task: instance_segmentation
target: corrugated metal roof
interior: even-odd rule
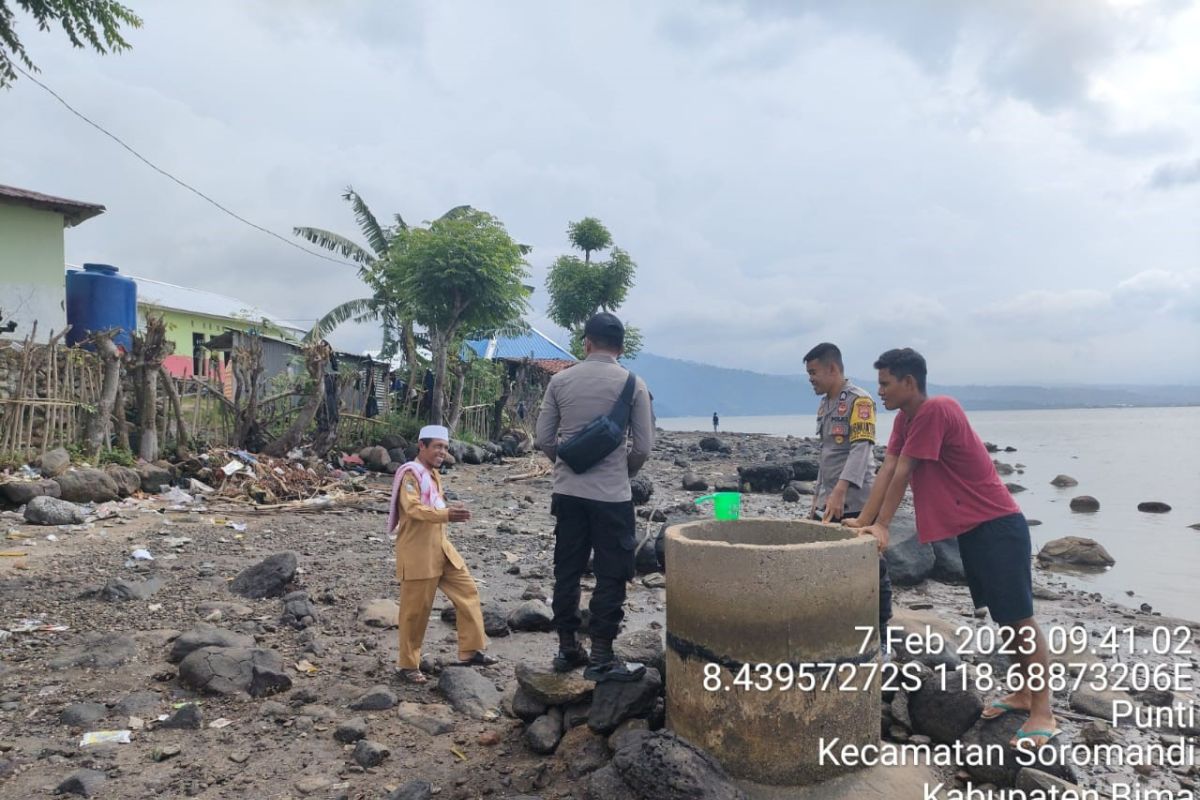
[[[247,321],[266,321],[286,331],[303,335],[306,330],[261,308],[237,299],[210,291],[181,286],[135,276],[129,276],[136,282],[138,303],[168,309],[228,319],[239,319]]]
[[[0,201],[61,213],[67,226],[72,226],[104,212],[106,207],[101,205],[57,197],[12,186],[0,185]]]
[[[555,360],[576,361],[575,357],[566,349],[535,328],[530,327],[528,332],[516,335],[469,341],[467,345],[480,357],[490,359],[513,358],[528,358],[538,360]]]

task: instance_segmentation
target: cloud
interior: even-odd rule
[[[1191,186],[1200,183],[1200,158],[1186,161],[1179,161],[1163,164],[1156,168],[1149,179],[1149,186],[1154,189],[1161,190],[1168,190]]]

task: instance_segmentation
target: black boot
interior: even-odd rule
[[[639,680],[645,672],[645,665],[634,663],[626,663],[617,659],[612,648],[612,640],[593,638],[592,643],[593,647],[591,657],[587,667],[582,674],[584,678],[598,682],[607,681],[630,682]]]
[[[587,650],[578,643],[574,633],[559,632],[559,650],[553,660],[553,669],[557,672],[568,672],[580,666],[588,664],[589,656]]]

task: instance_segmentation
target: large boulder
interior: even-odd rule
[[[591,697],[596,685],[593,681],[584,679],[579,672],[569,672],[561,673],[548,669],[540,669],[521,662],[516,668],[516,677],[519,689],[528,699],[545,706],[561,706],[577,704],[587,701]]]
[[[163,587],[163,582],[159,577],[140,582],[118,578],[109,580],[105,585],[92,595],[108,602],[121,602],[147,599]]]
[[[509,616],[507,622],[509,627],[514,631],[524,632],[539,631],[549,631],[552,625],[553,611],[546,603],[540,600],[529,600],[517,607]]]
[[[889,529],[889,545],[884,552],[892,583],[897,586],[910,586],[919,584],[931,575],[938,560],[933,547],[919,542],[915,519],[910,511],[901,510],[894,516]]]
[[[409,443],[404,437],[397,434],[388,434],[381,437],[377,445],[389,450],[398,449],[402,450],[408,447]]]
[[[935,542],[930,545],[935,557],[934,567],[929,576],[933,579],[944,583],[955,584],[966,584],[965,571],[960,553],[958,539],[956,537]]]
[[[43,476],[47,478],[54,478],[64,473],[71,465],[71,457],[67,450],[61,447],[49,451],[35,460],[34,466],[38,468]]]
[[[1115,565],[1115,560],[1102,545],[1092,539],[1084,537],[1069,536],[1047,542],[1037,554],[1038,562],[1047,565],[1058,565],[1088,568],[1106,568]]]
[[[700,449],[705,452],[717,452],[725,454],[731,454],[733,450],[720,439],[716,437],[703,437],[698,444]]]
[[[442,670],[438,683],[438,689],[455,710],[474,719],[488,721],[498,718],[502,698],[501,694],[490,680],[469,667],[449,667]]]
[[[907,709],[912,728],[917,733],[927,735],[937,743],[952,744],[970,729],[979,718],[983,707],[979,696],[969,689],[964,691],[961,686],[955,687],[953,680],[942,681],[940,676],[928,677],[922,684],[921,688],[908,696]]]
[[[61,490],[58,483],[49,479],[40,479],[29,481],[9,481],[0,485],[0,496],[13,505],[18,506],[26,505],[36,497],[45,496],[60,498]]]
[[[815,459],[795,459],[791,464],[791,468],[794,480],[804,482],[816,481],[819,473],[819,462]]]
[[[101,470],[90,468],[68,470],[54,479],[59,485],[62,499],[77,503],[103,503],[118,499],[119,493],[117,484],[108,474]]]
[[[525,740],[530,749],[541,755],[548,755],[554,752],[562,738],[563,732],[563,716],[560,708],[550,708],[545,714],[539,717],[527,727],[524,736]]]
[[[172,477],[170,470],[157,464],[145,462],[139,462],[135,469],[141,482],[141,490],[148,494],[158,494],[171,483]]]
[[[626,719],[647,715],[651,712],[662,689],[662,680],[658,670],[648,666],[639,680],[626,682],[618,681],[603,681],[597,684],[594,691],[587,723],[592,732],[604,735],[611,734]]]
[[[210,694],[227,695],[240,695],[247,694],[252,697],[262,697],[290,689],[293,684],[285,669],[283,660],[279,654],[271,650],[252,648],[203,647],[192,652],[184,658],[179,667],[180,682],[192,689]]]
[[[73,503],[47,495],[32,498],[25,507],[24,519],[31,524],[56,526],[61,525],[71,525],[83,523],[86,517],[85,510]]]
[[[1147,501],[1138,503],[1137,510],[1144,513],[1166,513],[1172,510],[1171,506],[1165,502],[1157,501]]]
[[[614,755],[613,766],[622,783],[629,789],[631,797],[659,800],[745,800],[746,796],[731,780],[714,758],[688,742],[665,730],[625,738],[622,745]],[[604,768],[591,775],[594,780],[608,769]],[[621,793],[617,792],[609,796],[621,798]]]
[[[393,460],[387,449],[379,446],[370,446],[363,449],[358,453],[367,469],[377,472],[383,472],[388,463]]]
[[[254,599],[281,596],[295,577],[297,566],[297,555],[293,552],[284,552],[273,555],[241,572],[230,584],[229,589],[234,593],[247,598]]]
[[[392,599],[377,599],[376,600],[366,601],[359,605],[358,614],[359,623],[368,627],[391,629],[398,627],[399,605]]]
[[[137,471],[131,468],[115,464],[109,464],[104,467],[105,473],[109,475],[117,486],[118,494],[122,497],[127,497],[141,490],[141,478]]]
[[[781,492],[793,478],[793,469],[785,464],[771,463],[770,462],[737,467],[740,489],[745,492],[770,493],[776,493]]]
[[[661,673],[665,670],[665,647],[662,632],[647,628],[640,630],[621,633],[614,642],[614,652],[622,661],[640,663],[656,669]]]
[[[709,487],[707,480],[701,478],[692,472],[686,472],[682,478],[682,488],[687,491],[702,492],[707,491]]]
[[[1070,504],[1070,509],[1075,512],[1082,513],[1091,513],[1099,511],[1100,507],[1099,501],[1092,496],[1082,495],[1071,499]]]

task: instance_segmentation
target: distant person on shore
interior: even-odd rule
[[[434,599],[439,588],[451,601],[457,613],[459,664],[474,666],[494,665],[498,661],[484,652],[487,644],[478,589],[463,560],[446,535],[447,523],[469,521],[471,512],[462,506],[446,507],[439,472],[448,449],[449,433],[444,426],[426,426],[420,430],[417,457],[402,466],[395,476],[390,507],[389,530],[396,533],[396,574],[400,583],[398,664],[400,677],[410,683],[423,684],[429,681],[420,669],[421,649]]]
[[[822,396],[817,415],[817,435],[820,442],[819,469],[809,516],[827,522],[853,519],[861,513],[869,497],[874,480],[875,464],[874,452],[876,420],[875,402],[867,391],[851,383],[845,376],[841,350],[835,345],[827,342],[816,345],[804,357],[806,370],[815,394]],[[879,627],[881,650],[886,651],[886,626],[892,615],[892,588],[886,560],[881,553],[879,560]]]
[[[718,413],[714,411],[712,416],[712,420],[713,430],[714,434],[718,432],[719,428],[719,418]]]
[[[961,406],[950,396],[926,396],[926,361],[917,351],[906,348],[885,351],[876,362],[880,398],[888,410],[899,409],[881,470],[861,516],[845,524],[877,538],[881,549],[888,545],[890,523],[911,480],[919,539],[923,544],[956,537],[974,606],[987,607],[995,623],[1014,632],[1011,648],[1023,674],[1021,689],[984,708],[983,719],[993,719],[1011,711],[1030,713],[1010,745],[1042,747],[1060,734],[1050,706],[1048,652],[1045,638],[1033,616],[1030,533],[1024,516],[999,476],[982,440],[973,430]]]
[[[654,438],[653,415],[647,386],[617,362],[623,351],[625,328],[617,317],[604,311],[589,318],[584,329],[585,360],[556,375],[547,384],[536,426],[536,445],[554,463],[551,513],[556,517],[554,558],[553,625],[559,637],[559,650],[553,661],[555,671],[566,672],[585,664],[584,677],[595,681],[630,681],[638,679],[645,670],[619,661],[612,648],[623,618],[627,583],[635,574],[635,519],[630,480],[649,458]],[[599,418],[611,414],[632,380],[627,434],[622,430],[622,444],[579,473],[558,456],[558,448]],[[576,639],[580,625],[581,579],[587,567],[590,553],[596,584],[590,603],[591,657]]]

